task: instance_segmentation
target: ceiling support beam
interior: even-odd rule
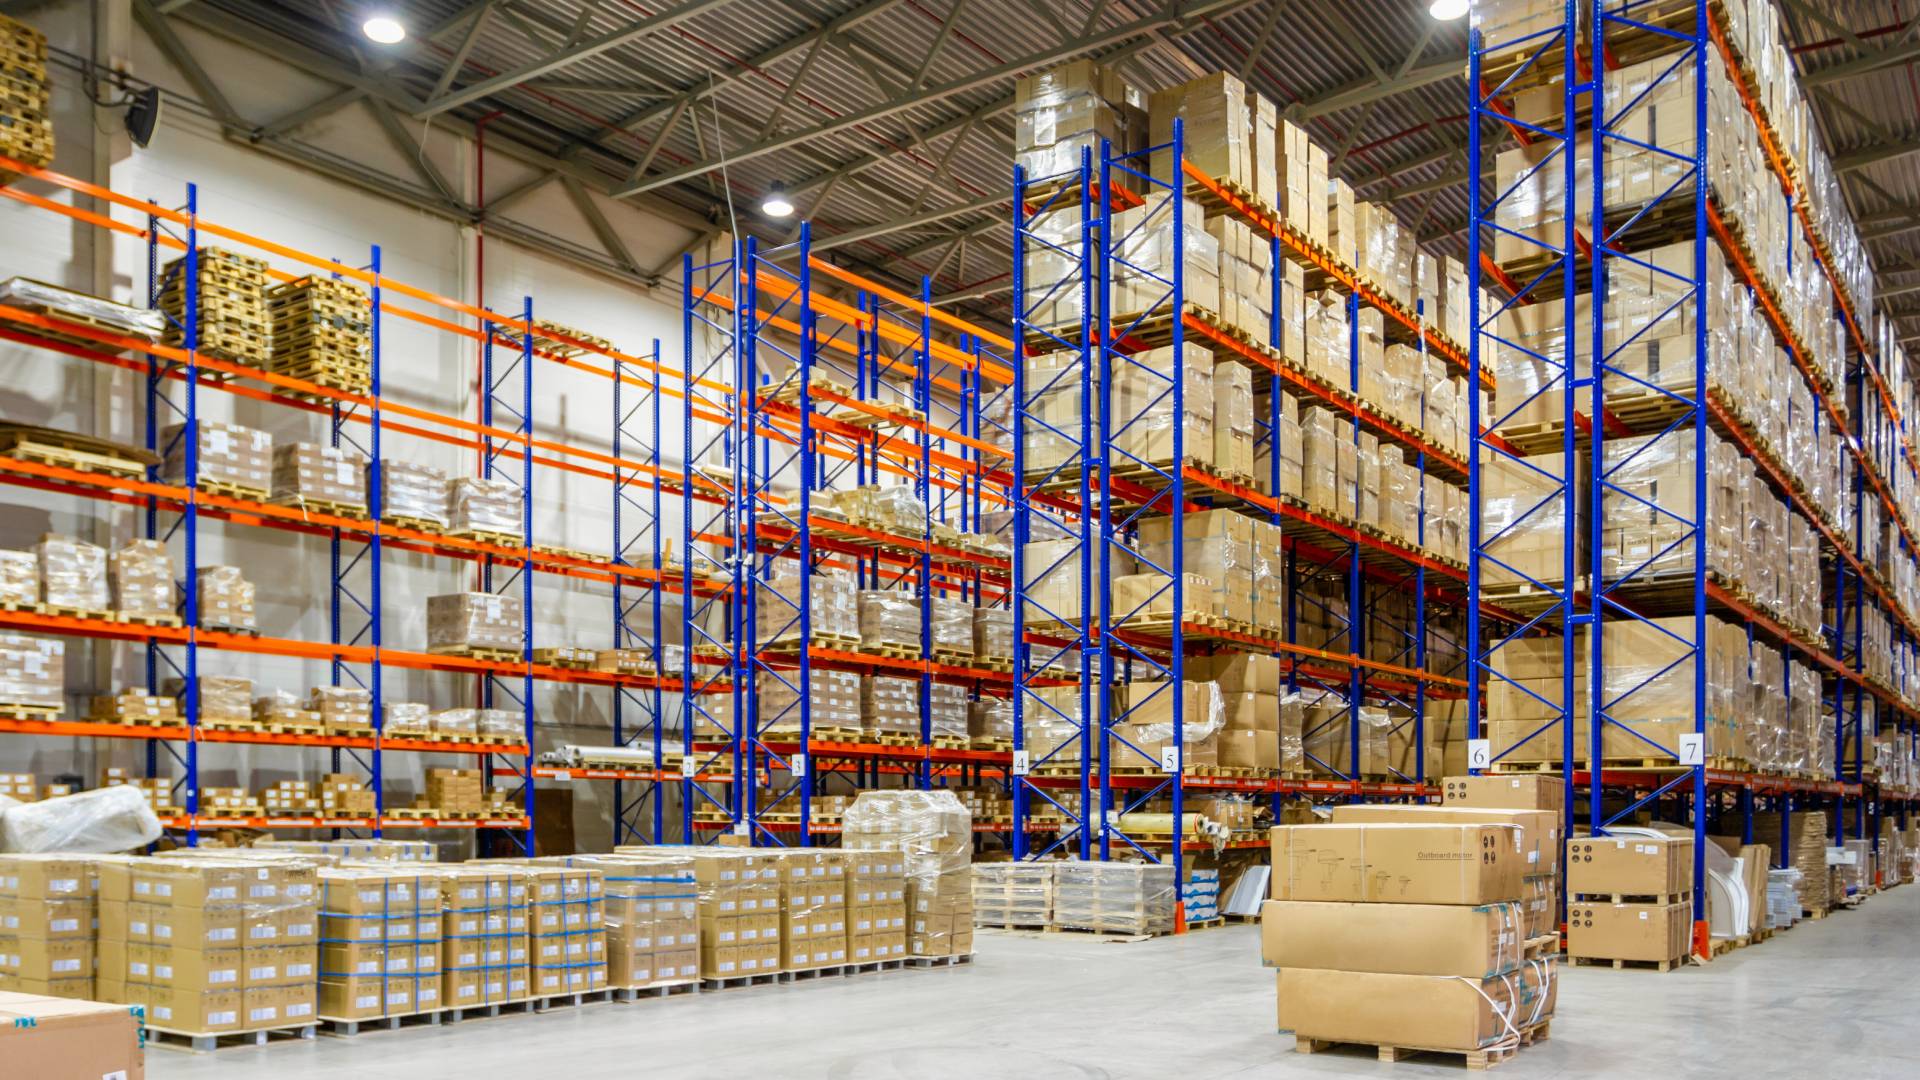
[[[899,95],[877,105],[856,110],[803,129],[782,134],[737,148],[727,156],[728,163],[737,163],[801,145],[838,132],[941,101],[981,87],[1002,82],[1023,72],[1126,42],[1157,29],[1181,26],[1246,5],[1251,0],[1187,0],[1167,12],[1140,18],[1016,58],[916,92]],[[619,195],[639,194],[700,176],[718,167],[719,161],[709,157],[676,169],[648,177],[619,191]]]

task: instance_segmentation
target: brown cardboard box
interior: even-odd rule
[[[1673,961],[1683,957],[1689,949],[1691,929],[1691,909],[1689,904],[1597,903],[1576,901],[1568,905],[1568,955],[1572,957],[1657,962]]]
[[[1509,775],[1485,774],[1448,776],[1442,782],[1444,804],[1491,808],[1533,809],[1565,811],[1565,789],[1563,778],[1546,774]]]
[[[1551,1015],[1556,972],[1550,960],[1539,967],[1523,966],[1516,975],[1480,981],[1419,975],[1350,972],[1315,969],[1282,969],[1277,976],[1279,1028],[1307,1038],[1448,1050],[1473,1050],[1495,1042],[1508,1033],[1501,1012],[1518,1016],[1517,1027]]]
[[[1266,901],[1261,905],[1262,959],[1269,966],[1488,979],[1519,967],[1522,961],[1522,915],[1518,905],[1510,903],[1472,906]]]
[[[1335,805],[1330,819],[1334,824],[1381,822],[1412,823],[1436,822],[1462,824],[1512,824],[1523,828],[1527,874],[1551,873],[1557,870],[1560,846],[1560,816],[1554,812],[1539,810],[1513,810],[1390,804]]]
[[[147,996],[147,1022],[151,1026],[177,1032],[210,1034],[238,1030],[242,1027],[243,992],[236,987],[230,990],[206,991],[195,988],[150,986]]]
[[[1370,824],[1346,825],[1279,826],[1271,829],[1273,877],[1272,898],[1282,900],[1479,904],[1520,899],[1526,862],[1521,828],[1512,826],[1463,825]]]
[[[5,1061],[9,1075],[46,1078],[89,1077],[141,1080],[145,1077],[142,1026],[137,1012],[123,1005],[116,1006],[0,991],[0,1061]]]
[[[1690,837],[1654,838],[1636,837],[1581,837],[1568,842],[1568,888],[1570,895],[1675,896],[1691,891],[1694,859],[1693,842]]]

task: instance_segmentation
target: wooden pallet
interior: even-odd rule
[[[933,735],[931,739],[931,745],[936,748],[946,749],[963,750],[969,749],[969,739],[965,736],[943,735]]]
[[[203,475],[196,481],[196,489],[201,492],[219,495],[231,498],[260,503],[267,503],[272,495],[269,490],[212,478]]]
[[[58,721],[65,710],[60,706],[19,704],[0,704],[0,719],[43,721]]]
[[[353,504],[292,494],[275,497],[273,504],[334,517],[362,521],[370,520],[369,509],[363,504]]]
[[[131,479],[145,479],[149,465],[159,462],[158,457],[102,440],[53,430],[22,425],[0,426],[0,454],[41,464]]]
[[[445,534],[446,522],[403,514],[388,513],[381,516],[381,522],[421,532],[436,534]]]
[[[235,1046],[264,1046],[273,1041],[290,1039],[313,1040],[316,1034],[316,1024],[309,1023],[303,1025],[246,1031],[211,1033],[187,1032],[145,1024],[143,1028],[147,1041],[155,1044],[180,1046],[198,1053],[210,1053],[222,1047]]]
[[[117,621],[112,610],[61,604],[50,602],[43,602],[38,606],[42,612],[49,615],[79,619],[110,622]]]
[[[437,809],[429,807],[389,807],[384,809],[384,816],[398,820],[429,820],[439,816]]]
[[[521,660],[522,654],[516,650],[482,647],[461,644],[432,646],[427,650],[432,655],[455,656],[492,662],[515,663]]]
[[[1570,956],[1567,961],[1575,966],[1611,967],[1617,970],[1635,968],[1655,970],[1663,973],[1685,965],[1688,959],[1684,956],[1668,960],[1650,961]]]
[[[933,661],[939,665],[970,668],[975,666],[975,657],[971,654],[936,650],[933,654]]]
[[[1013,741],[1009,738],[976,736],[969,739],[969,749],[997,752],[1011,752]]]
[[[171,613],[120,611],[113,614],[116,620],[127,624],[157,627],[170,627],[177,628],[183,626],[183,620],[177,615]]]
[[[1419,1055],[1444,1055],[1461,1057],[1467,1069],[1476,1071],[1492,1068],[1510,1059],[1519,1049],[1518,1045],[1501,1045],[1475,1050],[1466,1050],[1390,1045],[1349,1041],[1317,1039],[1296,1035],[1295,1052],[1305,1054],[1321,1053],[1340,1047],[1370,1049],[1376,1052],[1379,1061],[1389,1063],[1400,1062]]]
[[[533,650],[532,657],[534,663],[571,670],[590,670],[594,667],[591,654],[584,657],[580,656],[581,651],[572,647],[547,647]]]
[[[522,547],[522,540],[520,536],[489,530],[463,529],[459,530],[450,530],[447,534],[456,538],[508,548],[517,549]]]

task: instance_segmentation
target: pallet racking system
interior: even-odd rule
[[[991,385],[1005,384],[1012,371],[993,349],[1007,339],[933,308],[928,282],[916,298],[884,287],[813,256],[810,225],[802,223],[794,243],[764,247],[751,238],[712,264],[684,258],[683,325],[689,385],[687,430],[691,483],[683,489],[685,574],[703,573],[715,587],[686,610],[682,636],[691,649],[683,689],[683,770],[697,777],[681,807],[685,836],[730,832],[760,844],[803,844],[838,833],[837,824],[815,819],[814,800],[836,781],[858,788],[890,775],[916,786],[1003,779],[1011,755],[934,734],[931,698],[936,685],[963,685],[970,694],[1005,694],[1011,675],[936,655],[932,636],[933,598],[947,595],[992,605],[1007,602],[1006,560],[953,547],[935,533],[937,524],[978,532],[983,502],[1007,505],[1009,487],[982,412]],[[804,582],[818,571],[848,572],[863,589],[906,588],[920,611],[918,650],[867,650],[841,636],[817,632],[811,587],[786,596],[774,582],[796,571]],[[818,727],[812,693],[815,671],[910,679],[917,683],[919,728],[915,738],[881,738]],[[922,516],[918,523],[882,526],[816,510],[815,496],[884,477],[905,481]],[[855,294],[852,303],[826,295],[823,278]],[[784,692],[785,705],[762,704],[767,689]],[[936,323],[959,344],[934,336]]]
[[[1427,521],[1426,483],[1464,481],[1466,463],[1360,398],[1358,333],[1350,335],[1347,384],[1332,385],[1282,356],[1281,275],[1274,273],[1273,323],[1251,338],[1187,301],[1183,286],[1186,200],[1246,224],[1270,245],[1273,265],[1294,259],[1326,287],[1345,292],[1349,321],[1362,306],[1378,310],[1395,336],[1466,371],[1466,353],[1413,310],[1385,295],[1342,258],[1282,222],[1275,211],[1186,161],[1183,124],[1175,122],[1171,143],[1123,154],[1107,143],[1066,174],[1034,178],[1014,169],[1015,331],[1023,349],[1016,373],[1014,445],[1028,494],[1016,507],[1015,582],[1017,621],[1016,739],[1033,717],[1079,729],[1038,757],[1016,741],[1015,820],[1025,822],[1036,807],[1062,819],[1057,837],[1038,846],[1017,832],[1016,857],[1039,857],[1066,848],[1087,859],[1134,855],[1172,863],[1181,882],[1186,853],[1207,847],[1127,835],[1117,816],[1164,796],[1179,821],[1190,793],[1236,792],[1269,799],[1277,813],[1284,798],[1416,798],[1429,793],[1425,731],[1431,702],[1467,695],[1464,671],[1429,669],[1429,614],[1466,605],[1466,569],[1426,550],[1369,530],[1335,512],[1271,494],[1194,464],[1176,419],[1169,456],[1150,460],[1127,448],[1124,434],[1156,407],[1184,416],[1182,372],[1141,359],[1152,346],[1171,344],[1176,366],[1188,341],[1205,345],[1216,358],[1244,363],[1272,392],[1255,436],[1270,462],[1269,492],[1280,492],[1280,389],[1347,416],[1355,426],[1413,454],[1423,480],[1421,522]],[[1347,768],[1311,757],[1320,777],[1203,777],[1184,768],[1188,719],[1179,695],[1172,700],[1172,740],[1159,769],[1111,769],[1116,752],[1144,753],[1116,729],[1146,703],[1114,707],[1105,688],[1132,677],[1182,681],[1189,656],[1234,650],[1280,657],[1288,691],[1325,690],[1342,695],[1344,708],[1324,726],[1347,723]],[[1185,618],[1183,513],[1220,506],[1282,525],[1287,587],[1287,633],[1277,638]],[[1167,566],[1147,566],[1182,619],[1150,619],[1146,606],[1119,612],[1108,599],[1115,556],[1135,556],[1127,540],[1142,520],[1169,517],[1173,557]],[[1405,713],[1392,730],[1415,747],[1412,766],[1381,779],[1363,776],[1358,711],[1368,705],[1396,706]],[[1347,604],[1336,637],[1325,649],[1298,644],[1302,586],[1318,578],[1337,581]],[[1131,237],[1115,235],[1115,211],[1140,207],[1174,238],[1170,270],[1133,264],[1122,252]],[[1370,631],[1381,598],[1398,592],[1415,597],[1413,622],[1392,627],[1383,656]],[[1143,311],[1114,311],[1111,285],[1121,271],[1151,279],[1160,296]],[[1077,431],[1043,415],[1043,397],[1076,384],[1088,404]],[[1051,574],[1077,576],[1078,614],[1054,611],[1034,596]],[[1122,372],[1164,389],[1143,406],[1115,401],[1114,382]],[[1066,445],[1061,461],[1033,467],[1024,454],[1036,433]],[[1080,715],[1072,716],[1042,691],[1063,674],[1079,689]],[[1068,541],[1067,553],[1040,566],[1027,560],[1026,543],[1044,537]],[[1030,254],[1047,255],[1062,272],[1037,278],[1027,271]],[[1027,361],[1041,352],[1059,355],[1041,379]],[[1043,314],[1066,296],[1078,317],[1065,320]],[[1076,764],[1044,769],[1055,756]],[[1512,616],[1487,604],[1489,616]]]
[[[1517,742],[1493,748],[1480,699],[1472,699],[1469,721],[1475,771],[1504,769],[1503,759],[1535,740],[1558,742],[1569,828],[1601,833],[1645,810],[1694,830],[1695,952],[1707,953],[1706,850],[1708,832],[1732,814],[1751,843],[1757,807],[1780,813],[1781,836],[1768,837],[1780,866],[1792,865],[1790,817],[1798,809],[1827,808],[1833,839],[1878,837],[1878,815],[1891,811],[1903,826],[1915,793],[1880,786],[1864,774],[1866,735],[1887,728],[1912,732],[1916,715],[1907,681],[1915,628],[1896,583],[1911,576],[1915,551],[1898,495],[1919,479],[1903,422],[1859,323],[1847,283],[1813,225],[1797,169],[1787,161],[1759,102],[1754,76],[1731,42],[1725,9],[1715,5],[1567,2],[1563,20],[1525,30],[1491,48],[1476,26],[1469,58],[1469,175],[1492,165],[1486,128],[1503,127],[1534,154],[1523,173],[1488,199],[1471,183],[1470,267],[1491,283],[1470,347],[1476,365],[1491,351],[1518,352],[1542,372],[1534,395],[1510,409],[1473,401],[1472,506],[1483,508],[1490,469],[1525,475],[1541,498],[1491,533],[1477,511],[1471,525],[1470,593],[1484,597],[1488,577],[1519,580],[1529,617],[1518,631],[1494,637],[1477,620],[1469,624],[1471,665],[1491,685],[1521,685],[1501,672],[1502,652],[1527,635],[1560,640],[1557,701],[1526,690],[1546,717]],[[1745,631],[1751,676],[1760,675],[1756,644],[1783,652],[1789,694],[1796,659],[1823,685],[1818,699],[1832,710],[1832,770],[1767,773],[1709,756],[1709,618],[1729,619]],[[1839,446],[1846,508],[1830,513],[1755,424],[1723,395],[1711,369],[1709,257],[1724,260],[1739,288],[1757,304],[1773,346],[1784,350],[1812,408],[1791,414],[1789,438]],[[1708,447],[1715,436],[1731,444],[1814,537],[1818,552],[1790,552],[1792,574],[1824,580],[1826,615],[1820,627],[1793,626],[1712,565]],[[1761,230],[1741,228],[1711,172],[1711,151],[1726,134],[1710,120],[1710,81],[1725,78],[1758,130],[1767,170],[1758,197],[1777,199],[1787,229],[1786,269],[1810,256],[1837,303],[1825,316],[1847,331],[1843,379],[1821,370],[1761,267]],[[1619,718],[1673,671],[1691,686],[1693,727],[1666,746]],[[1609,511],[1653,514],[1672,534],[1656,550],[1605,560]],[[1675,381],[1651,373],[1631,355],[1634,343],[1682,323],[1686,366]],[[1677,454],[1692,476],[1679,498],[1647,492],[1629,473],[1648,451]],[[1610,166],[1638,153],[1669,175],[1642,199],[1609,197]],[[1541,524],[1558,538],[1559,566],[1527,572],[1501,542]],[[1677,138],[1646,134],[1640,105],[1656,92],[1677,91],[1689,113]],[[1869,677],[1862,620],[1874,610],[1891,620],[1892,680]],[[1504,332],[1503,314],[1536,304],[1560,306],[1557,331],[1523,342]],[[1607,651],[1615,630],[1653,635],[1673,656],[1640,669]],[[1555,174],[1539,228],[1516,228],[1511,213],[1536,173]],[[1555,414],[1520,447],[1494,433],[1543,400]],[[1620,279],[1652,279],[1672,302],[1650,314],[1633,310]],[[1610,95],[1609,73],[1647,61],[1656,66],[1650,85]],[[1883,512],[1899,536],[1878,565],[1869,557],[1870,521]],[[1684,265],[1657,264],[1652,249],[1686,244]],[[1498,261],[1489,250],[1518,244],[1524,257]],[[1523,92],[1536,99],[1524,120],[1515,105]],[[1658,565],[1679,553],[1683,571]],[[1608,753],[1626,739],[1635,753]]]
[[[213,391],[322,417],[331,443],[367,455],[370,517],[348,517],[203,489],[189,438],[184,484],[162,483],[155,468],[139,479],[8,457],[0,458],[0,481],[139,509],[143,535],[180,544],[186,581],[194,581],[202,522],[208,520],[329,538],[329,639],[309,641],[198,628],[195,589],[184,589],[182,626],[148,625],[27,610],[0,612],[0,625],[15,630],[142,645],[149,693],[168,672],[187,679],[182,724],[162,727],[21,718],[0,720],[0,730],[11,734],[142,739],[148,776],[159,775],[163,753],[184,771],[173,779],[184,813],[164,822],[191,845],[205,828],[305,829],[380,835],[385,829],[475,829],[485,844],[496,836],[532,850],[534,686],[555,681],[609,687],[619,698],[640,695],[648,732],[658,728],[660,676],[591,671],[533,662],[534,632],[527,622],[519,660],[497,660],[392,648],[383,637],[382,554],[396,551],[473,564],[482,588],[531,594],[533,573],[552,574],[614,586],[618,644],[637,639],[626,597],[640,589],[657,622],[658,592],[677,587],[660,573],[657,491],[684,484],[684,477],[662,469],[657,430],[634,427],[616,395],[616,449],[610,455],[546,438],[535,431],[532,409],[535,359],[598,375],[657,399],[663,378],[678,378],[652,356],[631,356],[587,342],[553,338],[533,321],[531,298],[513,317],[468,305],[384,276],[377,246],[366,266],[345,265],[223,226],[200,216],[198,188],[188,185],[184,207],[170,208],[18,162],[0,161],[9,170],[110,207],[100,214],[7,185],[4,197],[144,242],[147,251],[149,303],[159,300],[161,252],[184,253],[182,345],[162,345],[0,304],[0,339],[137,373],[145,382],[144,440],[157,453],[163,418],[196,424],[200,394]],[[198,256],[208,239],[259,251],[366,287],[372,331],[371,387],[360,394],[207,356],[197,349]],[[195,680],[202,648],[326,662],[333,685],[360,685],[373,695],[373,733],[364,737],[202,729]],[[336,772],[347,759],[370,776],[376,811],[368,818],[225,818],[202,813],[197,801],[203,743],[327,749]],[[523,496],[519,543],[430,531],[378,521],[380,469],[389,432],[473,450],[484,475],[510,480]],[[483,394],[478,422],[394,402],[382,396],[381,326],[386,318],[401,319],[478,343]],[[518,742],[386,738],[382,730],[382,673],[386,667],[474,676],[476,702],[510,701],[524,721]],[[639,476],[655,494],[634,512],[647,519],[632,533],[616,525],[616,557],[587,556],[534,544],[530,500],[536,467],[612,481],[617,496]],[[384,805],[382,761],[389,752],[469,757],[492,778],[514,779],[527,812],[518,819],[395,817]],[[635,563],[633,537],[655,535],[647,563]],[[115,218],[113,208],[144,218],[144,227]],[[580,356],[598,353],[610,366]]]

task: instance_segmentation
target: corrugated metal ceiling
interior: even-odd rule
[[[714,220],[725,220],[727,195],[744,227],[772,239],[785,236],[786,226],[759,218],[758,199],[776,182],[793,187],[820,240],[955,207],[975,207],[842,245],[836,257],[903,279],[933,272],[938,293],[987,289],[1006,281],[1010,227],[1005,202],[1011,175],[1011,75],[929,97],[926,93],[1042,53],[1124,56],[1123,73],[1144,91],[1169,86],[1210,70],[1234,70],[1285,108],[1465,56],[1466,20],[1436,25],[1423,0],[1359,5],[1319,0],[901,0],[395,0],[389,5],[413,32],[408,43],[383,57],[346,24],[348,6],[285,0],[202,0],[201,7],[246,20],[332,54],[348,69],[368,64],[421,100],[429,98],[481,9],[487,15],[450,87],[455,93],[563,50],[655,20],[669,24],[452,109],[467,120],[498,113],[490,130],[593,169],[617,189],[641,164],[652,177],[725,156],[726,167],[659,188],[653,193]],[[1451,75],[1366,103],[1311,117],[1309,128],[1333,152],[1346,148],[1338,169],[1367,198],[1393,200],[1397,211],[1439,250],[1463,254],[1465,88]],[[1920,135],[1920,80],[1911,61],[1832,85],[1814,100],[1824,135],[1837,152]],[[1786,22],[1804,71],[1824,68],[1915,37],[1898,35],[1920,0],[1866,0],[1832,7],[1823,22],[1789,8]],[[1850,172],[1847,183],[1858,217],[1920,206],[1920,157],[1908,155]],[[1919,281],[1920,243],[1920,228],[1873,240],[1874,260],[1892,285]],[[763,138],[830,128],[776,152],[738,156]],[[917,97],[854,125],[844,118],[876,110],[911,89]],[[1920,313],[1920,292],[1892,304]],[[1161,23],[1129,34],[1117,28]],[[691,91],[698,102],[673,107]]]

